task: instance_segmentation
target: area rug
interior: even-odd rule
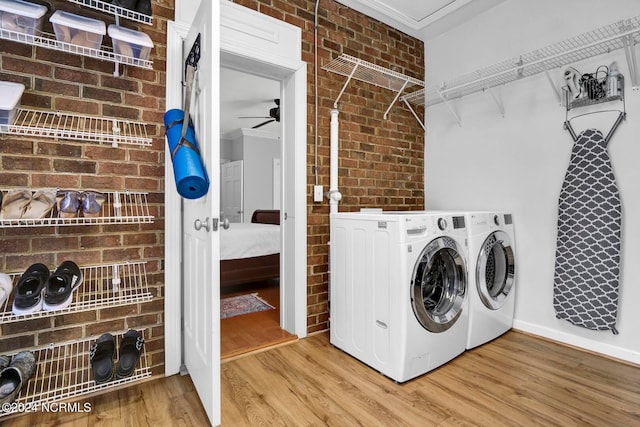
[[[257,293],[243,295],[222,299],[220,308],[221,318],[222,319],[228,318],[240,315],[274,309],[276,308],[274,307],[259,297]]]

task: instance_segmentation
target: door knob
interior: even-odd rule
[[[230,223],[228,218],[224,218],[223,222],[222,223],[222,228],[224,229],[228,229],[230,227]]]
[[[203,223],[200,219],[196,219],[194,222],[194,227],[197,232],[203,228],[208,232],[210,231],[211,227],[210,223],[209,222],[209,217],[206,217]]]

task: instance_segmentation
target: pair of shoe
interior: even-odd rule
[[[59,215],[62,218],[75,218],[80,216],[85,217],[96,217],[100,216],[102,206],[106,198],[104,194],[94,191],[88,191],[62,190],[57,192],[56,196]]]
[[[10,276],[6,274],[0,272],[0,310],[1,310],[6,300],[8,300],[12,290],[13,286],[13,282]]]
[[[113,0],[112,3],[113,5],[123,7],[130,10],[135,11],[148,16],[152,16],[151,0]]]
[[[0,210],[0,219],[38,219],[48,217],[56,204],[56,189],[44,189],[38,190],[34,193],[27,189],[9,190],[2,198],[2,202]]]
[[[123,336],[120,343],[119,354],[119,359],[114,372],[113,360],[115,349],[115,339],[110,333],[106,333],[100,336],[92,346],[90,352],[90,362],[92,367],[93,375],[96,384],[100,384],[108,382],[112,380],[114,376],[118,379],[126,378],[132,375],[134,371],[144,345],[144,340],[140,332],[130,328]]]
[[[36,359],[34,353],[28,351],[24,351],[18,353],[11,358],[8,356],[0,356],[0,412],[3,412],[2,407],[6,404],[14,401],[22,388],[28,381],[34,373],[36,365]]]
[[[68,307],[72,303],[73,293],[83,282],[83,275],[78,266],[72,261],[65,261],[58,266],[52,275],[49,270],[44,264],[39,263],[31,265],[20,278],[16,286],[15,295],[12,310],[13,314],[18,315],[30,314],[42,310],[56,310]]]

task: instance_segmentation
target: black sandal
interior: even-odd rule
[[[116,377],[119,379],[128,377],[132,375],[134,371],[142,350],[144,344],[144,340],[141,333],[135,330],[128,330],[123,336],[120,345],[119,358],[116,369]]]
[[[92,345],[90,353],[90,361],[92,366],[93,376],[96,384],[100,384],[108,382],[113,378],[113,357],[115,349],[115,341],[113,336],[109,333],[105,333],[97,339],[95,343]]]

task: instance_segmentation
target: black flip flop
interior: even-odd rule
[[[92,367],[93,376],[96,384],[100,384],[108,382],[113,378],[113,357],[115,349],[115,341],[113,336],[109,333],[105,333],[97,339],[95,343],[92,345],[90,353],[90,360]]]
[[[144,340],[141,333],[135,330],[128,330],[123,336],[120,345],[119,358],[116,369],[116,377],[120,379],[128,377],[132,375],[134,371],[142,350],[144,344]]]

